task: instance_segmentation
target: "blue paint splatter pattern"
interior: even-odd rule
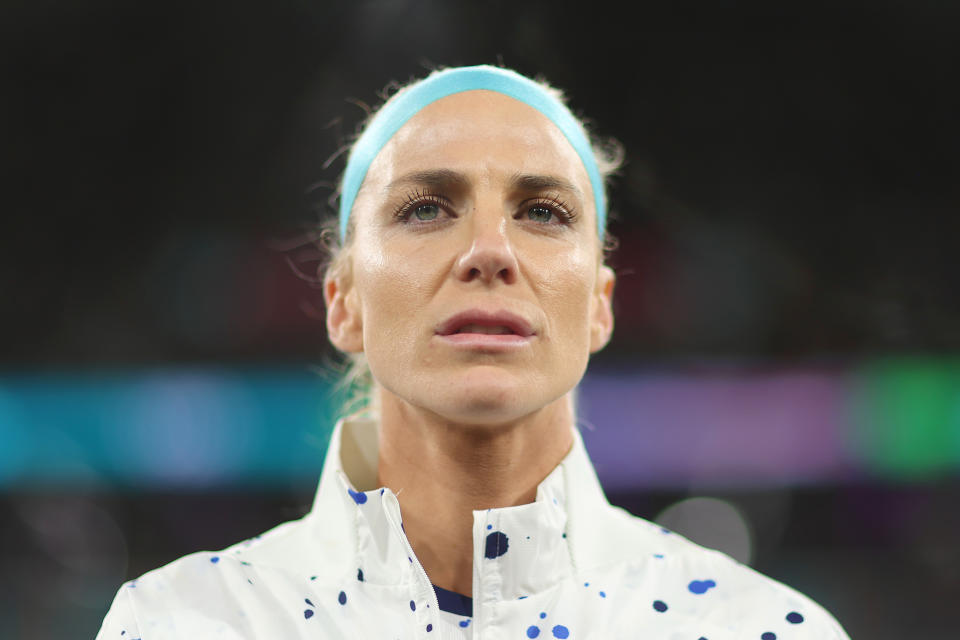
[[[489,559],[494,559],[506,554],[509,548],[509,539],[503,532],[495,531],[487,535],[485,545],[485,557]]]
[[[496,605],[497,616],[488,609],[475,610],[469,597],[437,599],[439,612],[423,576],[423,568],[408,540],[395,493],[386,488],[360,492],[344,481],[338,454],[326,458],[336,469],[325,471],[316,504],[328,509],[220,551],[195,553],[123,586],[109,612],[98,640],[136,640],[141,636],[137,620],[173,615],[189,621],[189,637],[224,638],[222,631],[247,625],[258,611],[270,611],[254,622],[266,637],[286,637],[295,625],[304,625],[303,637],[314,637],[333,623],[351,637],[401,638],[442,637],[448,640],[469,640],[478,624],[502,625],[491,636],[535,640],[634,637],[638,628],[651,637],[671,637],[680,631],[691,640],[718,640],[723,636],[759,640],[850,640],[839,625],[812,601],[716,552],[700,548],[670,529],[614,511],[604,502],[582,445],[576,443],[570,455],[578,462],[561,473],[551,473],[537,490],[537,503],[482,511],[473,546],[475,579],[485,593],[482,607]],[[210,612],[238,612],[235,617],[209,618]],[[244,598],[250,606],[239,610],[236,598]],[[363,458],[377,460],[371,451]]]
[[[711,579],[706,580],[694,580],[689,583],[688,589],[691,593],[698,594],[704,594],[710,589],[716,587],[716,582]]]

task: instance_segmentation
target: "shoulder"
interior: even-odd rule
[[[289,572],[296,573],[305,568],[304,554],[310,552],[310,545],[306,544],[306,539],[309,534],[307,518],[281,524],[266,532],[217,551],[201,551],[189,554],[151,571],[125,584],[130,591],[133,600],[137,602],[145,593],[163,591],[175,586],[178,590],[205,589],[212,584],[219,584],[225,575],[237,573]]]
[[[328,548],[318,539],[309,516],[303,519],[282,524],[262,534],[219,551],[205,551],[189,554],[128,582],[121,586],[105,618],[98,640],[109,638],[175,637],[177,630],[189,628],[192,634],[202,630],[216,638],[222,631],[204,625],[222,626],[232,620],[244,618],[263,604],[263,594],[295,590],[318,576],[309,573],[323,567],[327,579],[332,568],[330,559],[338,550]]]
[[[609,564],[609,568],[620,575],[620,584],[636,598],[650,600],[645,605],[658,610],[664,608],[676,614],[711,623],[718,628],[737,633],[737,637],[785,640],[815,638],[822,640],[848,640],[848,636],[834,617],[814,600],[790,586],[763,574],[719,551],[703,547],[674,532],[617,508],[612,508],[607,523],[608,532],[617,538],[606,543],[620,546],[619,564]]]
[[[95,640],[122,639],[139,640],[141,635],[135,612],[130,601],[127,588],[121,587],[114,599]]]

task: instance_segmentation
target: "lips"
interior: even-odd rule
[[[454,315],[440,324],[436,331],[439,336],[466,335],[511,335],[528,338],[535,334],[531,326],[523,317],[504,311],[498,311],[492,312],[480,310],[469,310]]]
[[[495,335],[510,334],[515,334],[516,332],[507,326],[501,325],[492,326],[477,324],[468,324],[455,331],[456,334],[471,333]]]

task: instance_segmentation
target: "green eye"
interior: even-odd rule
[[[439,206],[432,204],[423,204],[416,207],[413,213],[417,220],[422,221],[431,221],[437,218],[439,214]]]
[[[549,208],[541,206],[533,206],[528,209],[527,215],[530,220],[543,223],[550,222],[553,215],[552,211]]]

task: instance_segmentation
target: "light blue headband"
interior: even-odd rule
[[[496,91],[525,103],[536,109],[551,120],[562,132],[578,154],[588,174],[595,199],[598,233],[602,238],[605,228],[606,206],[602,179],[589,142],[577,120],[565,106],[534,81],[513,71],[486,65],[441,70],[409,87],[381,108],[353,146],[342,183],[339,219],[341,240],[345,239],[350,215],[355,199],[371,163],[383,147],[402,126],[421,109],[435,101],[453,94],[478,89]]]

